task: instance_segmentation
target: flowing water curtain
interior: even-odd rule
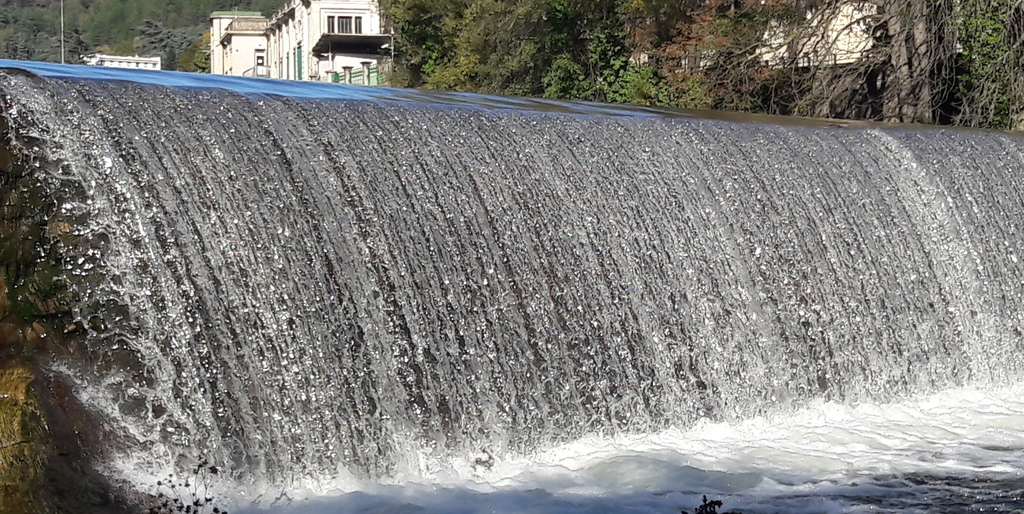
[[[736,419],[795,408],[817,398],[841,401],[880,400],[958,385],[1019,380],[1021,235],[1020,138],[1004,134],[880,129],[848,130],[667,117],[559,114],[417,102],[307,100],[106,81],[59,80],[8,75],[4,89],[40,139],[40,156],[61,166],[36,169],[86,240],[84,258],[67,260],[81,301],[77,315],[92,322],[86,346],[57,364],[114,427],[118,466],[158,477],[169,462],[187,470],[206,457],[238,479],[293,485],[332,476],[339,466],[368,477],[427,472],[482,451],[525,453],[584,435],[639,432],[706,419]]]

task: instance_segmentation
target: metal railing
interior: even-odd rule
[[[267,66],[256,66],[243,72],[242,77],[269,78],[269,70]]]

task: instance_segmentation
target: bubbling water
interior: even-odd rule
[[[591,436],[528,456],[494,456],[488,468],[459,461],[436,463],[428,474],[381,481],[361,481],[351,477],[320,485],[318,491],[289,491],[288,500],[277,506],[243,507],[241,513],[322,514],[343,512],[498,513],[532,512],[545,513],[693,512],[705,497],[724,502],[720,512],[771,513],[855,513],[1014,512],[1024,509],[1024,390],[1016,386],[992,389],[959,389],[889,404],[847,405],[819,402],[786,415],[760,417],[733,423],[699,422],[695,427],[612,437]],[[232,501],[230,492],[219,500]],[[249,498],[238,502],[249,506]]]

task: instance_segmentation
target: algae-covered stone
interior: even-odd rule
[[[44,512],[48,510],[39,494],[43,489],[43,472],[45,465],[47,440],[37,402],[29,389],[34,375],[25,366],[14,365],[0,371],[0,512],[17,513]]]
[[[75,405],[65,386],[40,374],[37,367],[27,361],[8,359],[0,364],[0,513],[10,514],[111,513],[127,513],[126,502],[112,495],[113,488],[90,465],[91,458],[84,449],[88,441],[82,440],[86,424],[93,423],[79,404]]]
[[[6,273],[0,268],[0,319],[3,319],[10,314],[11,304],[7,296],[8,290],[6,282]]]
[[[23,332],[19,326],[11,322],[0,321],[0,359],[4,359],[19,354],[24,348]]]

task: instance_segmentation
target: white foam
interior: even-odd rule
[[[435,472],[378,482],[361,482],[348,476],[317,488],[319,493],[290,491],[290,501],[277,505],[239,508],[246,513],[304,514],[354,512],[395,513],[629,512],[676,513],[683,509],[692,512],[704,495],[724,502],[723,513],[732,509],[748,512],[927,512],[935,510],[964,510],[973,505],[989,506],[991,510],[1024,509],[1024,500],[1005,481],[1024,479],[1024,385],[993,390],[961,389],[894,404],[849,406],[821,403],[787,416],[753,419],[737,423],[703,423],[688,429],[673,429],[651,434],[611,437],[589,437],[527,457],[511,455],[497,456],[490,470],[476,469],[466,462],[434,463]]]

